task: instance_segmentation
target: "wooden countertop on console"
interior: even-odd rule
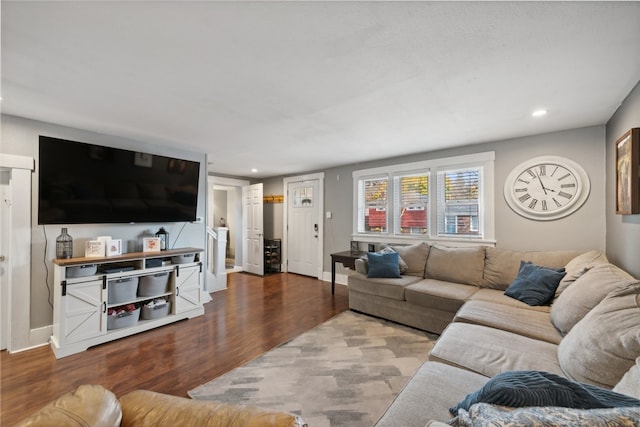
[[[106,257],[81,257],[62,259],[57,259],[53,260],[54,264],[61,266],[69,266],[94,263],[99,263],[121,261],[150,258],[169,257],[189,253],[198,253],[203,252],[203,249],[197,248],[190,247],[186,248],[171,249],[155,252],[135,252]]]

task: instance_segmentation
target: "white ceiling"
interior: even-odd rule
[[[163,2],[1,2],[2,113],[208,153],[214,173],[258,177],[292,174],[385,157],[605,123],[640,79],[640,2],[204,2],[167,1]],[[532,119],[532,110],[548,108],[548,116]]]

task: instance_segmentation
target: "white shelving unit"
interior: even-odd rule
[[[92,346],[131,335],[181,320],[203,315],[204,311],[201,298],[203,269],[201,260],[204,250],[195,248],[183,248],[156,252],[139,252],[110,257],[92,258],[86,257],[54,260],[54,316],[53,333],[50,342],[56,357],[60,358],[86,350]],[[130,325],[113,329],[108,329],[108,312],[110,308],[132,304],[138,305],[157,298],[164,298],[170,303],[169,310],[166,316],[149,320],[132,321]],[[167,285],[151,296],[135,296],[129,300],[110,303],[108,297],[110,284],[122,279],[137,278],[131,286],[137,286],[139,280],[147,276],[155,276],[162,273],[168,274]],[[176,264],[168,262],[171,258],[184,260],[183,255],[194,254],[194,261]]]

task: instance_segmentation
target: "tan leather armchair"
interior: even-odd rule
[[[99,385],[82,385],[75,390],[60,397],[18,424],[19,427],[38,427],[42,426],[73,427],[85,426],[98,427],[143,427],[147,426],[206,427],[301,427],[307,426],[298,416],[284,412],[272,411],[251,406],[205,401],[200,401],[143,390],[139,390],[126,394],[119,399],[110,391]]]

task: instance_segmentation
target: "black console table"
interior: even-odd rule
[[[363,255],[368,253],[365,251],[344,251],[330,254],[332,262],[332,275],[331,288],[332,294],[334,294],[335,288],[335,277],[336,263],[341,263],[345,267],[352,269],[355,269],[355,260],[359,258]]]

